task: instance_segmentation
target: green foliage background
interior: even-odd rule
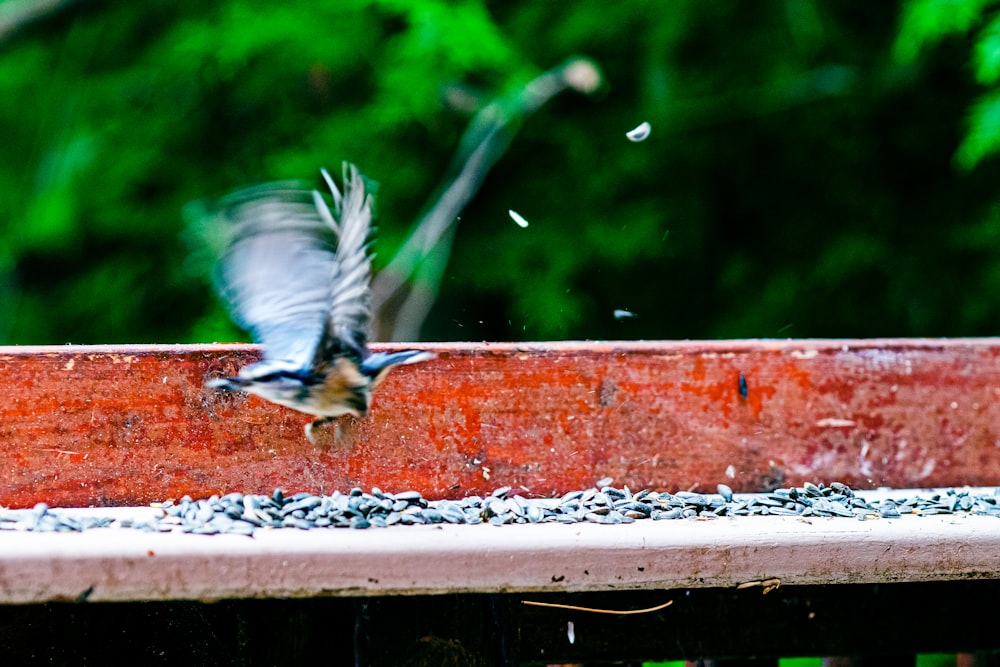
[[[995,155],[1000,143],[1000,15],[984,0],[917,0],[907,3],[827,3],[814,0],[559,2],[456,0],[352,0],[268,3],[248,0],[115,2],[74,3],[1,39],[0,55],[0,343],[184,342],[238,339],[185,241],[182,209],[191,201],[271,178],[313,178],[318,167],[350,159],[380,183],[378,261],[387,262],[435,189],[477,102],[483,105],[573,55],[589,55],[603,68],[608,87],[594,99],[565,92],[530,117],[463,215],[442,292],[422,335],[428,340],[996,335],[1000,332],[1000,182]],[[624,133],[646,119],[653,133],[643,144],[627,142]],[[513,208],[532,223],[522,230],[506,214]],[[614,320],[618,307],[636,312],[638,319]]]

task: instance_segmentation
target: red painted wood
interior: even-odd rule
[[[858,488],[1000,484],[1000,339],[960,340],[760,341],[495,344],[426,344],[438,359],[395,369],[380,387],[368,419],[344,421],[344,436],[337,441],[334,428],[319,428],[319,446],[308,443],[302,429],[310,417],[253,397],[203,389],[204,378],[227,373],[257,358],[256,348],[241,345],[48,347],[0,348],[0,373],[5,380],[0,419],[0,505],[19,507],[41,502],[67,506],[142,504],[189,494],[196,497],[234,491],[267,493],[279,486],[289,491],[329,492],[357,485],[392,490],[416,489],[430,497],[463,496],[510,484],[525,494],[550,495],[588,486],[606,475],[633,488],[713,490],[720,481],[742,492],[811,481],[842,481]],[[746,399],[738,391],[741,372],[747,380]]]

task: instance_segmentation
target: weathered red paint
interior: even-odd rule
[[[0,368],[5,388],[0,413],[0,505],[19,507],[41,502],[66,506],[142,504],[188,494],[196,497],[225,492],[330,491],[356,486],[419,490],[429,497],[462,496],[509,485],[527,494],[550,495],[589,485],[605,475],[633,488],[713,490],[719,481],[745,492],[810,481],[841,481],[860,488],[997,484],[1000,479],[1000,339],[938,340],[638,342],[421,345],[439,355],[434,361],[396,368],[380,386],[368,419],[344,421],[340,440],[331,426],[318,429],[319,446],[307,442],[302,429],[310,417],[256,398],[203,389],[204,378],[229,372],[257,358],[257,348],[242,345],[35,347],[0,348]],[[746,399],[739,392],[740,372],[749,386]]]

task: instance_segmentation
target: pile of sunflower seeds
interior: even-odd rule
[[[45,503],[39,503],[29,510],[0,510],[0,530],[12,530],[46,532],[77,532],[93,528],[100,528],[112,526],[116,520],[112,517],[94,516],[76,516],[63,511],[50,509]]]
[[[78,516],[40,504],[29,510],[0,510],[0,530],[73,531],[109,526],[163,532],[178,531],[197,534],[252,534],[260,528],[363,528],[423,524],[470,524],[577,523],[622,524],[647,519],[655,520],[777,515],[808,517],[839,517],[859,519],[898,518],[902,515],[974,514],[1000,517],[1000,487],[991,492],[956,490],[897,498],[866,499],[842,483],[811,484],[764,493],[735,495],[729,487],[720,483],[715,494],[686,492],[666,493],[644,490],[633,493],[628,487],[614,488],[606,478],[590,489],[570,492],[559,498],[525,498],[504,486],[485,496],[471,496],[457,500],[428,500],[415,490],[391,494],[374,487],[369,494],[356,487],[346,494],[318,495],[299,493],[286,497],[280,488],[270,496],[235,493],[198,500],[186,496],[176,503],[171,501],[152,505],[153,517],[148,519]]]

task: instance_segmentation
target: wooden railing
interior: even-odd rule
[[[1000,479],[1000,340],[766,341],[424,345],[437,359],[396,369],[379,388],[370,417],[319,430],[316,446],[302,435],[309,417],[255,398],[207,390],[203,381],[258,358],[256,348],[241,345],[0,348],[0,371],[5,379],[0,430],[0,506],[93,507],[85,512],[150,513],[149,502],[230,493],[329,493],[354,487],[418,491],[430,498],[459,498],[507,486],[527,497],[552,497],[611,477],[619,487],[712,492],[723,482],[740,494],[817,482],[843,482],[856,489],[991,486]],[[96,661],[160,651],[179,660],[242,664],[319,661],[352,664],[514,664],[740,656],[893,654],[1000,649],[993,617],[968,607],[968,599],[989,600],[1000,584],[1000,520],[987,516],[905,517],[898,519],[731,517],[716,520],[642,521],[627,525],[423,526],[367,530],[260,530],[254,537],[163,534],[112,528],[63,535],[0,530],[0,627],[15,656],[89,656]],[[620,611],[655,608],[646,614],[601,614],[567,606]],[[781,582],[775,590],[738,585],[766,579]]]
[[[484,493],[504,484],[542,497],[589,486],[604,476],[635,488],[714,490],[719,481],[745,493],[818,480],[838,480],[856,488],[992,485],[1000,476],[1000,339],[964,340],[760,341],[613,343],[438,344],[420,346],[438,353],[438,359],[395,369],[379,388],[369,419],[345,422],[339,441],[333,428],[319,429],[319,447],[302,437],[308,416],[245,395],[221,393],[203,388],[205,378],[230,372],[258,357],[255,348],[239,345],[0,348],[4,393],[0,414],[0,505],[25,507],[41,501],[67,506],[142,504],[188,494],[195,497],[231,491],[270,493],[275,487],[318,493],[355,486],[418,490],[432,498]]]

